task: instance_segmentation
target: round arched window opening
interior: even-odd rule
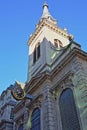
[[[68,88],[69,89],[65,89],[60,96],[59,103],[60,112],[62,125],[62,130],[80,130],[80,128],[77,112],[75,102],[72,90]]]
[[[31,130],[40,130],[41,129],[40,122],[40,110],[41,109],[38,108],[34,109],[34,110],[31,117]]]
[[[55,47],[60,48],[64,47],[63,46],[62,42],[58,39],[54,39],[54,43]]]

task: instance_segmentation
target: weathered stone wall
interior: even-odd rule
[[[87,69],[87,64],[84,64],[84,61],[83,63],[81,62],[82,60],[78,58],[76,58],[74,62],[74,68],[75,74],[73,78],[73,83],[75,87],[74,88],[75,95],[76,99],[77,107],[78,105],[78,110],[80,113],[80,122],[82,129],[83,130],[87,130],[87,75],[86,71],[87,73],[86,67]]]

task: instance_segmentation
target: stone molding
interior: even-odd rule
[[[68,40],[71,35],[68,34],[67,31],[64,30],[54,25],[50,22],[45,19],[43,19],[37,26],[35,31],[30,38],[28,42],[28,44],[29,46],[36,37],[42,28],[45,26],[48,28],[49,28],[53,31],[58,33],[64,37],[66,37]]]

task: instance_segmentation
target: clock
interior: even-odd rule
[[[25,93],[24,89],[23,89],[18,85],[14,87],[11,92],[12,96],[17,100],[21,100],[25,97]]]

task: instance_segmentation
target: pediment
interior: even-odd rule
[[[33,77],[32,78],[25,86],[25,91],[29,90],[29,89],[37,84],[38,84],[38,83],[44,75],[43,73],[40,73],[38,74]]]

